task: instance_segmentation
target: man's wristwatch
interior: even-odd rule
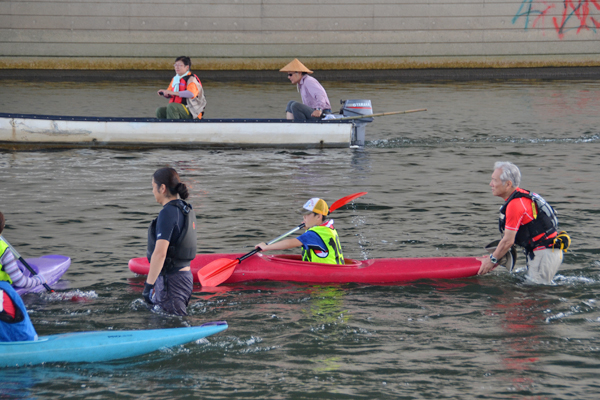
[[[490,260],[493,264],[497,264],[498,263],[498,259],[496,257],[495,258],[493,254],[489,254],[491,255],[489,256]]]

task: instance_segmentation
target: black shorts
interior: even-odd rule
[[[171,274],[160,275],[156,281],[155,286],[155,295],[153,302],[160,307],[167,313],[179,315],[187,315],[186,309],[192,294],[193,284],[193,276],[191,271],[179,271]]]

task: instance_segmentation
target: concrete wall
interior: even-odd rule
[[[596,0],[251,0],[86,0],[69,1],[48,0],[0,0],[0,68],[151,69],[171,69],[173,57],[189,54],[197,68],[217,70],[275,69],[296,56],[316,69],[365,69],[487,67],[578,66],[600,66],[600,2]]]

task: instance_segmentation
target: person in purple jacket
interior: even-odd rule
[[[0,281],[6,281],[14,287],[17,288],[31,288],[46,283],[46,279],[40,274],[29,277],[24,275],[18,265],[16,260],[7,243],[0,239]],[[5,216],[0,212],[0,235],[3,231],[5,226]]]
[[[291,83],[296,85],[302,99],[302,103],[295,101],[288,102],[286,109],[286,118],[289,120],[301,121],[322,119],[323,114],[331,113],[331,106],[326,91],[316,79],[310,76],[313,72],[303,65],[298,59],[295,59],[280,70],[282,72],[286,72]]]
[[[37,335],[29,317],[24,304],[20,297],[13,287],[30,287],[45,283],[45,279],[39,275],[30,278],[23,275],[17,264],[16,260],[7,243],[0,239],[0,342],[5,342],[37,340]],[[4,216],[0,211],[0,236],[5,228],[5,220]]]

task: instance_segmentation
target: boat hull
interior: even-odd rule
[[[425,279],[452,279],[469,277],[476,275],[482,262],[475,257],[415,258],[405,258],[358,260],[346,259],[346,265],[342,266],[301,261],[300,256],[281,255],[273,256],[259,253],[237,264],[233,273],[224,283],[233,283],[263,280],[304,282],[311,283],[348,283],[387,284]],[[244,254],[200,254],[190,263],[195,282],[199,282],[197,274],[202,267],[215,260],[224,258],[234,260]],[[147,275],[149,268],[149,264],[146,258],[134,258],[129,261],[129,267],[132,272],[142,275]]]
[[[220,332],[228,328],[226,321],[210,322],[197,327],[148,330],[120,331],[101,331],[69,333],[40,337],[37,341],[7,342],[0,343],[0,367],[11,367],[54,362],[100,362],[132,357],[152,352],[161,348],[182,345]]]
[[[14,150],[49,148],[67,148],[88,147],[129,149],[167,147],[173,148],[254,147],[322,148],[331,147],[349,147],[354,130],[354,124],[350,121],[318,121],[296,122],[285,120],[251,119],[160,120],[152,118],[60,117],[55,116],[0,113],[0,148]]]
[[[68,269],[71,263],[71,259],[68,257],[60,255],[46,255],[38,258],[31,258],[25,259],[26,261],[37,273],[43,275],[47,282],[50,287],[58,281]],[[28,293],[33,293],[47,291],[42,284],[31,288],[14,288],[20,296]],[[24,267],[20,261],[17,261],[19,267],[22,271],[24,275],[29,277],[32,275],[28,269]]]

